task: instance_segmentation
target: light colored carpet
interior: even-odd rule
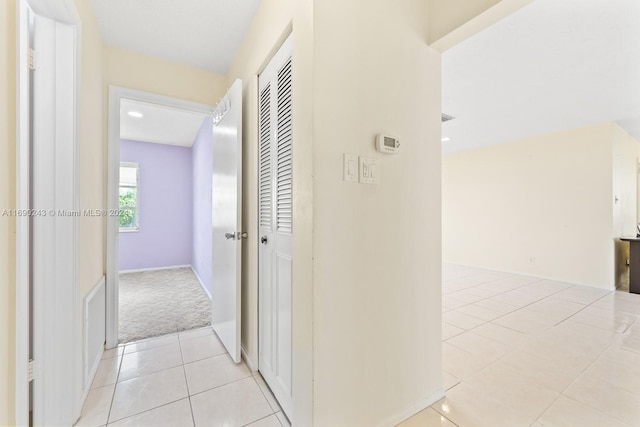
[[[198,279],[190,268],[180,268],[180,269],[162,270],[120,274],[119,293],[119,342],[123,343],[207,326],[211,324],[211,302],[199,283]]]

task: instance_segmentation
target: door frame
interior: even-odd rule
[[[73,80],[74,93],[71,98],[73,119],[71,148],[73,159],[61,159],[66,165],[71,164],[70,174],[74,182],[72,193],[73,210],[78,208],[77,172],[78,168],[77,145],[79,122],[77,118],[77,106],[79,102],[79,78],[81,71],[81,21],[73,0],[19,0],[17,7],[17,18],[16,127],[16,210],[30,210],[31,184],[30,147],[30,116],[31,112],[29,56],[29,9],[41,16],[73,27],[73,53],[75,70]],[[30,395],[29,367],[31,331],[30,302],[32,295],[30,288],[31,274],[30,270],[31,238],[29,217],[16,216],[16,282],[15,389],[15,425],[29,425]],[[71,325],[66,325],[72,332],[72,338],[62,343],[53,337],[42,336],[42,324],[61,324],[55,313],[52,318],[43,318],[41,324],[33,323],[34,335],[33,339],[38,348],[48,349],[62,344],[66,350],[63,356],[50,351],[43,351],[43,359],[34,361],[33,374],[38,382],[39,366],[64,364],[62,369],[72,373],[71,382],[75,389],[75,380],[82,375],[81,363],[77,362],[82,344],[78,328],[79,290],[77,271],[78,228],[77,220],[73,225],[73,236],[63,242],[62,252],[73,258],[74,270],[70,301],[59,301],[58,312],[71,313]],[[35,409],[39,400],[47,399],[55,407],[72,414],[73,422],[80,414],[82,405],[80,391],[73,391],[73,401],[66,401],[61,394],[42,388],[35,388],[33,396]],[[34,170],[33,174],[50,173],[55,169],[56,159],[51,159],[49,170]],[[42,294],[42,288],[36,283],[32,294]],[[51,241],[52,235],[43,236],[47,243]]]
[[[109,85],[108,136],[107,211],[117,211],[119,207],[118,189],[119,185],[120,141],[120,106],[123,99],[155,104],[172,108],[211,115],[214,110],[213,106],[129,88],[119,86]],[[109,349],[118,346],[118,306],[119,284],[118,276],[119,272],[119,224],[117,216],[107,215],[107,243],[106,266],[106,347]]]

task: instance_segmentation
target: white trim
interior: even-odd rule
[[[388,419],[382,422],[377,425],[379,427],[392,427],[396,426],[419,412],[429,407],[441,399],[445,397],[445,393],[444,389],[440,389],[435,393],[429,396],[420,402],[401,412],[388,418]]]
[[[243,345],[241,345],[241,356],[250,370],[253,372],[257,372],[259,371],[258,366],[258,364],[253,361],[248,355]]]
[[[73,0],[27,0],[29,5],[35,13],[58,22],[70,25],[80,25],[81,21],[74,2]]]
[[[120,107],[122,99],[126,99],[151,103],[177,109],[185,110],[210,115],[215,107],[208,105],[124,87],[109,85],[108,135],[108,159],[107,182],[107,209],[118,209],[119,205],[118,189],[119,185],[120,141]],[[118,344],[118,309],[119,239],[119,224],[117,216],[107,217],[106,288],[106,348],[115,348]]]
[[[30,327],[29,302],[30,298],[29,283],[30,278],[29,265],[30,242],[29,221],[28,217],[16,217],[16,349],[15,372],[15,420],[17,426],[29,426],[29,385],[28,362],[30,355]],[[16,209],[28,209],[30,205],[29,198],[30,179],[29,84],[28,52],[29,48],[28,5],[27,0],[20,0],[18,7],[17,68],[17,81],[16,85],[17,109],[16,184]]]
[[[191,265],[174,265],[176,266],[157,267],[147,268],[137,269],[125,270],[119,271],[119,274],[135,273],[139,272],[158,271],[165,270],[169,270],[185,268],[191,268]]]
[[[206,287],[201,278],[194,267],[191,264],[191,269],[198,280],[202,288],[210,300],[212,300],[212,296],[210,292]]]

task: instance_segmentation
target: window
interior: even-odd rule
[[[119,226],[121,232],[135,231],[139,231],[138,198],[139,170],[137,163],[133,163],[121,162],[120,167],[119,198]]]

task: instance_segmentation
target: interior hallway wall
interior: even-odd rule
[[[612,123],[596,125],[448,155],[443,160],[443,259],[449,262],[523,274],[609,289],[614,289],[614,278],[612,154]]]
[[[314,141],[314,232],[313,236],[314,308],[314,393],[315,426],[360,427],[392,425],[441,397],[441,229],[440,54],[427,46],[428,31],[426,1],[360,0],[325,0],[314,2]],[[380,159],[380,185],[343,182],[343,152]],[[399,155],[386,155],[375,151],[375,138],[378,133],[387,133],[400,138],[402,145]]]
[[[8,0],[0,3],[0,75],[0,214],[5,209],[16,209],[16,170],[15,166],[16,152],[16,41],[16,0]],[[0,425],[15,425],[15,420],[15,259],[15,217],[0,215]]]
[[[193,186],[193,244],[191,265],[208,293],[211,298],[212,284],[212,247],[213,243],[212,232],[212,185],[213,163],[213,134],[212,129],[213,123],[211,118],[205,118],[196,137],[192,147],[192,158],[193,170],[192,174]]]
[[[193,244],[193,167],[192,148],[171,145],[125,140],[121,140],[121,161],[137,163],[139,168],[138,198],[139,230],[135,232],[120,232],[120,265],[120,271],[191,265]]]

